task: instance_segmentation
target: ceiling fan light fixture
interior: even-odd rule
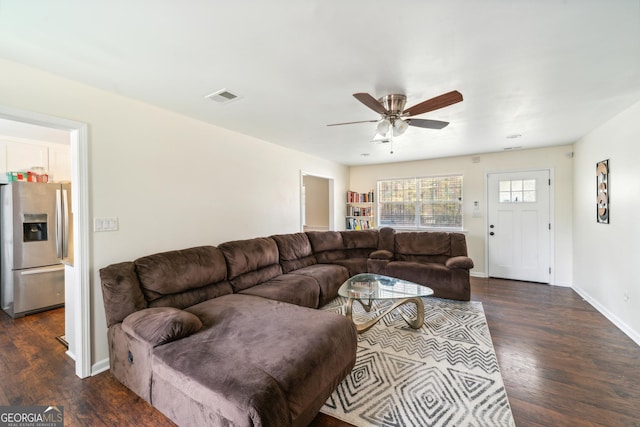
[[[388,133],[389,129],[390,129],[391,123],[388,118],[384,118],[379,121],[377,125],[377,133],[384,136]]]
[[[407,129],[409,125],[405,120],[401,119],[396,119],[393,124],[393,135],[395,136],[399,136],[403,134]]]

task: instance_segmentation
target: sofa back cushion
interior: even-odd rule
[[[184,308],[211,298],[232,293],[232,289],[226,280],[227,272],[226,261],[220,250],[212,246],[203,246],[160,253],[138,258],[134,263],[142,291],[150,307],[161,306]]]
[[[467,250],[466,239],[465,235],[461,233],[450,233],[451,243],[451,257],[460,256],[468,256]]]
[[[218,247],[223,253],[226,260],[229,280],[235,292],[240,291],[264,282],[282,274],[282,269],[279,263],[279,255],[278,248],[274,240],[270,238],[255,238],[244,240],[232,241],[221,244]]]
[[[395,234],[395,246],[394,251],[396,260],[403,261],[431,262],[444,264],[451,255],[451,241],[449,233],[445,232],[400,232]]]
[[[275,235],[270,237],[277,243],[279,255],[279,261],[284,273],[317,264],[317,261],[312,251],[311,245],[307,236],[305,233],[296,233],[294,234]]]
[[[378,248],[378,230],[353,230],[351,231],[341,231],[345,252],[345,256],[347,259],[356,258],[368,258],[369,254],[377,250]]]
[[[394,252],[395,234],[395,229],[388,227],[383,227],[378,230],[378,250],[385,250],[390,252]]]
[[[314,255],[319,263],[330,263],[336,260],[341,260],[345,258],[343,237],[341,233],[337,231],[307,231],[306,234],[310,242]]]
[[[147,303],[142,292],[135,270],[135,266],[133,262],[121,262],[123,263],[112,264],[99,270],[100,274],[104,305],[107,323],[108,327],[123,321],[129,314],[147,308]]]

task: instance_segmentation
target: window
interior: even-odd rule
[[[536,179],[529,179],[527,180],[501,180],[499,183],[499,199],[500,203],[536,203]]]
[[[382,180],[378,181],[378,201],[379,225],[397,228],[447,228],[462,229],[462,198],[463,176],[444,176],[442,177],[430,177]]]

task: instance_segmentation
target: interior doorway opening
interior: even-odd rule
[[[301,221],[302,231],[325,231],[334,229],[333,206],[333,179],[301,172]]]
[[[18,110],[0,106],[0,119],[38,126],[44,128],[61,130],[68,133],[70,149],[71,191],[73,195],[71,208],[74,217],[73,226],[73,237],[74,257],[73,266],[65,266],[65,275],[69,273],[70,279],[66,284],[71,289],[65,290],[65,324],[65,331],[66,339],[69,344],[68,354],[75,360],[75,374],[81,378],[91,376],[91,338],[90,299],[88,259],[88,223],[88,139],[87,124],[27,111]]]

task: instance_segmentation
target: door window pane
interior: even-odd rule
[[[528,180],[504,180],[499,182],[499,203],[532,203],[536,202],[536,179],[530,179]]]

